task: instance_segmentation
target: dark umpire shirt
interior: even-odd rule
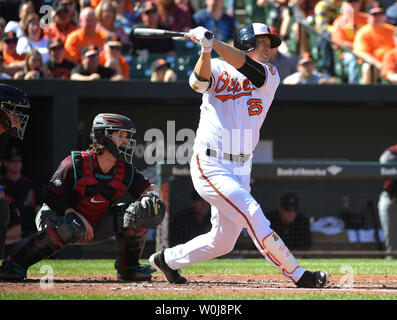
[[[63,215],[65,210],[69,208],[74,208],[73,202],[69,197],[71,191],[75,182],[72,156],[70,155],[62,161],[55,173],[50,180],[50,182],[47,186],[44,198],[44,202],[59,215]],[[146,190],[151,185],[151,181],[147,180],[140,171],[134,167],[134,178],[128,191],[134,199],[139,197],[145,189]],[[95,155],[92,159],[94,167],[99,168]]]
[[[9,137],[7,133],[4,133],[0,135],[0,166],[1,166],[4,154],[4,151],[7,145]]]
[[[14,201],[11,196],[5,195],[5,199],[7,200],[9,206],[10,212],[10,218],[8,228],[9,228],[15,225],[21,224],[21,214],[17,207],[16,206]]]
[[[310,223],[308,218],[302,214],[298,213],[295,220],[292,224],[287,227],[281,223],[281,219],[278,211],[270,212],[271,213],[266,214],[267,219],[269,220],[271,224],[270,227],[279,235],[286,245],[290,250],[305,250],[309,249],[311,244],[311,240]]]
[[[42,193],[39,187],[30,178],[23,176],[16,181],[10,180],[7,176],[3,176],[0,181],[0,185],[1,184],[5,186],[5,193],[11,197],[12,197],[21,214],[21,222],[23,234],[23,237],[29,236],[31,234],[36,232],[37,230],[35,223],[35,215],[36,213],[35,208],[42,204]]]
[[[117,73],[111,68],[100,66],[98,66],[98,68],[96,72],[94,73],[98,73],[101,77],[101,79],[109,79],[115,75]],[[83,67],[82,65],[79,65],[77,66],[71,70],[71,74],[78,73],[82,75],[87,76],[91,75],[92,73],[87,72]]]

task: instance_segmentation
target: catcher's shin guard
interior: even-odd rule
[[[117,254],[115,265],[115,269],[117,270],[117,277],[122,280],[129,281],[150,281],[152,276],[151,275],[155,270],[146,265],[141,265],[139,262],[145,245],[146,239],[147,229],[141,229],[136,233],[132,233],[132,231],[116,234]]]
[[[43,259],[51,256],[58,252],[67,245],[75,243],[83,237],[85,233],[85,227],[83,222],[77,214],[71,212],[64,216],[61,216],[46,228],[45,229],[34,234],[22,248],[18,252],[8,259],[9,262],[17,264],[26,270],[30,266],[38,262]]]
[[[273,265],[280,269],[283,274],[288,277],[295,283],[301,276],[305,270],[299,266],[295,258],[284,243],[282,239],[273,231],[261,241],[264,248],[264,252],[261,252],[269,262]]]

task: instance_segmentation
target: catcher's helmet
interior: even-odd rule
[[[257,43],[255,36],[260,35],[267,35],[271,40],[271,48],[276,48],[281,44],[281,40],[278,35],[271,33],[270,29],[267,25],[260,23],[254,23],[244,26],[237,31],[234,38],[234,47],[235,47],[245,52],[248,52],[252,50],[256,47]]]
[[[0,84],[0,123],[4,128],[9,135],[18,138],[22,140],[24,135],[25,130],[28,122],[29,117],[28,113],[30,106],[28,96],[25,92],[13,86],[5,84]]]
[[[127,163],[132,164],[132,159],[136,146],[136,140],[131,138],[136,131],[132,122],[129,118],[119,114],[103,113],[104,114],[99,114],[94,118],[90,137],[93,143],[98,143],[102,145],[117,159]],[[119,132],[115,141],[112,135],[115,130]],[[123,137],[121,136],[120,132],[127,132],[127,136]]]

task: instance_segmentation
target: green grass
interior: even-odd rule
[[[378,275],[397,275],[397,260],[371,259],[299,259],[298,261],[303,268],[310,270],[324,270],[333,275],[341,275],[346,274],[350,269],[354,274],[361,275],[371,274]],[[280,274],[279,270],[270,264],[264,259],[216,259],[183,268],[183,274]],[[53,268],[55,275],[81,275],[90,274],[95,275],[115,273],[114,264],[114,260],[44,260],[31,267],[28,272],[28,275],[40,275],[40,270],[42,266],[49,265]],[[141,260],[142,263],[148,263],[148,260]]]
[[[267,300],[397,300],[393,295],[380,294],[376,295],[366,294],[340,294],[336,293],[330,294],[306,293],[295,294],[247,295],[199,295],[177,294],[158,295],[150,294],[143,295],[131,294],[114,294],[110,295],[98,294],[93,294],[89,295],[85,294],[62,294],[40,293],[20,293],[16,294],[14,293],[0,292],[0,300],[112,300],[133,300],[137,301],[142,300],[151,300],[155,301],[172,300],[234,300],[238,301]]]
[[[112,293],[108,295],[96,294],[67,294],[57,295],[49,292],[35,293],[12,293],[5,291],[0,291],[0,300],[220,300],[338,300],[397,300],[397,295],[377,294],[350,294],[323,290],[315,293],[299,294],[272,294],[240,295],[191,295],[180,293],[176,294],[156,295],[152,294],[140,295],[129,292]],[[355,275],[397,275],[397,260],[371,259],[297,259],[301,266],[310,270],[326,270],[332,275],[343,275],[349,272]],[[216,259],[184,268],[182,271],[184,275],[195,274],[280,274],[277,268],[273,267],[264,259]],[[29,268],[28,276],[39,276],[45,274],[48,269],[41,269],[49,265],[53,269],[55,277],[66,275],[107,275],[115,273],[113,260],[44,260]],[[146,259],[141,263],[149,263]]]

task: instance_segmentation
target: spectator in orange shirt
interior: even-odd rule
[[[2,54],[4,61],[3,68],[3,72],[7,73],[12,77],[17,71],[21,71],[25,64],[25,54],[21,55],[17,54],[16,49],[18,38],[13,30],[3,35],[3,40],[1,45],[2,47]]]
[[[353,50],[353,46],[354,40],[357,30],[368,23],[368,14],[360,11],[362,3],[362,0],[345,0],[342,6],[342,13],[333,21],[333,31],[331,34],[331,40],[336,43],[350,50]],[[348,83],[354,84],[358,84],[360,79],[359,78],[360,70],[361,66],[357,62],[353,53],[346,51],[343,54],[343,65],[348,68]]]
[[[342,13],[334,20],[331,38],[334,42],[352,50],[355,36],[357,30],[368,23],[368,14],[360,11],[361,7],[361,0],[345,0],[345,1],[342,7]]]
[[[90,45],[94,45],[102,49],[106,38],[106,35],[102,32],[96,30],[97,20],[94,9],[90,7],[86,7],[81,10],[79,19],[80,27],[68,35],[65,42],[65,57],[69,60],[76,62],[80,64],[81,62],[81,52],[82,48]]]
[[[393,37],[395,44],[395,48],[392,49],[388,51],[387,52],[384,56],[382,63],[381,73],[382,77],[383,77],[393,83],[397,83],[397,27],[394,32]]]
[[[73,31],[77,29],[77,27],[73,21],[73,17],[69,12],[71,4],[73,4],[73,0],[60,0],[54,3],[54,10],[55,14],[54,17],[54,21],[49,24],[44,30],[44,34],[45,38],[52,39],[56,39],[54,38],[61,39],[64,43],[68,35]]]
[[[367,63],[363,63],[362,70],[362,78],[361,80],[363,84],[376,83],[378,78],[379,72],[382,66],[381,62],[386,52],[395,46],[393,38],[395,27],[392,25],[385,23],[385,15],[383,9],[379,7],[375,7],[369,10],[368,24],[358,30],[355,37],[353,47],[355,54],[363,58]],[[372,72],[370,64],[375,65],[374,72]]]
[[[117,8],[113,5],[112,0],[102,0],[95,9],[95,14],[97,18],[98,22],[97,29],[105,33],[107,37],[115,35],[120,38],[123,45],[123,52],[126,52],[130,47],[130,41],[128,36],[123,29],[123,28],[115,26],[115,23],[117,15]]]
[[[130,66],[125,57],[121,55],[122,45],[121,39],[116,36],[111,36],[106,39],[104,49],[99,54],[99,65],[111,68],[118,74],[123,74],[124,79],[130,80]]]

